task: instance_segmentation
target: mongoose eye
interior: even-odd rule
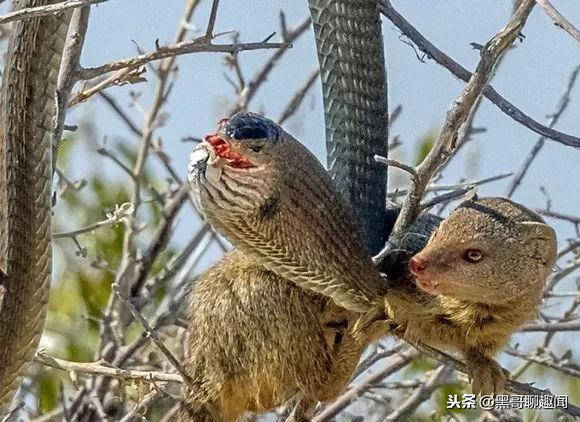
[[[471,263],[476,263],[480,261],[482,259],[483,255],[481,251],[477,249],[469,249],[465,251],[463,255],[463,259]]]

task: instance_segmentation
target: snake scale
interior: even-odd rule
[[[385,207],[387,172],[385,166],[378,166],[374,159],[375,154],[387,156],[388,120],[387,84],[379,8],[377,2],[366,0],[308,0],[314,29],[320,67],[325,113],[327,157],[328,171],[340,193],[353,205],[361,226],[363,238],[371,252],[376,252],[384,245]]]
[[[42,333],[46,316],[51,276],[51,200],[52,177],[51,135],[55,119],[55,96],[59,69],[71,14],[66,13],[19,21],[14,24],[6,58],[1,92],[0,151],[0,274],[1,278],[0,297],[0,415],[6,411],[35,352]],[[51,0],[29,0],[15,3],[14,8],[41,6],[56,3]]]

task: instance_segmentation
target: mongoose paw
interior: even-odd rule
[[[494,360],[487,357],[479,356],[468,359],[467,366],[469,377],[471,381],[472,389],[474,394],[491,395],[503,394],[505,390],[511,374]]]

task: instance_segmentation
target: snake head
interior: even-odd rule
[[[259,206],[262,196],[268,194],[276,179],[275,174],[280,168],[280,158],[283,154],[285,139],[283,130],[273,121],[254,113],[240,112],[228,119],[221,120],[215,133],[207,135],[190,156],[189,177],[195,195],[198,199],[198,209],[203,210],[215,206],[215,202],[223,198],[231,198],[230,206],[242,202],[248,210]],[[228,208],[224,202],[221,208]]]
[[[209,164],[215,167],[227,166],[238,169],[246,169],[266,165],[274,159],[275,150],[281,139],[282,129],[273,121],[254,113],[241,112],[236,114],[230,119],[222,119],[218,124],[218,132],[206,136],[200,147],[208,151],[211,157]]]

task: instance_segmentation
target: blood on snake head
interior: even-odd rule
[[[228,119],[223,119],[219,122],[216,133],[207,135],[190,156],[189,176],[199,208],[207,216],[208,207],[231,211],[253,210],[262,205],[274,190],[278,172],[282,171],[280,164],[284,155],[285,145],[287,136],[277,124],[269,119],[254,113],[240,112]]]

